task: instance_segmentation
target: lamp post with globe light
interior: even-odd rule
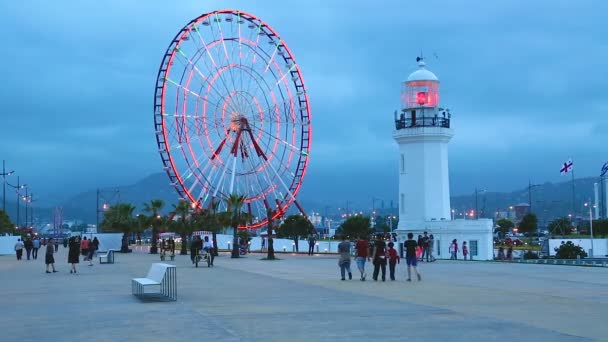
[[[13,185],[7,182],[4,182],[8,185],[16,190],[17,200],[17,213],[16,226],[19,227],[20,225],[20,203],[21,199],[20,190],[26,188],[27,188],[27,184],[20,184],[20,179],[18,175],[17,178],[17,185]]]
[[[1,172],[0,175],[3,179],[3,211],[6,212],[6,177],[11,175],[15,172],[13,171],[11,171],[7,172],[5,166],[5,160],[3,160],[2,174]]]
[[[589,254],[590,257],[593,257],[594,249],[594,245],[593,226],[593,219],[592,208],[595,208],[595,205],[591,205],[590,203],[584,203],[584,207],[588,207],[589,211],[590,229],[591,243],[591,250]]]

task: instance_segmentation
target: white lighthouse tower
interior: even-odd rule
[[[418,61],[419,69],[411,74],[403,84],[401,94],[401,111],[396,119],[396,129],[393,136],[399,145],[400,154],[399,177],[399,229],[404,230],[425,221],[449,220],[451,216],[448,165],[448,144],[453,135],[453,131],[450,127],[450,114],[446,110],[439,108],[439,81],[435,74],[426,69],[425,64],[419,57]]]
[[[418,68],[403,82],[401,92],[401,111],[395,113],[395,128],[393,136],[399,146],[399,177],[398,210],[399,214],[398,233],[414,232],[416,236],[424,231],[434,234],[436,245],[434,249],[439,257],[447,256],[450,243],[456,238],[459,244],[466,240],[472,256],[485,260],[493,257],[492,220],[487,219],[471,220],[453,220],[451,213],[448,159],[448,144],[455,133],[450,124],[452,120],[450,110],[439,107],[439,80],[435,74],[427,69],[422,58],[417,58]],[[405,234],[400,234],[401,241]]]

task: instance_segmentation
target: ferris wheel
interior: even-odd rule
[[[154,116],[156,136],[160,156],[171,183],[183,199],[191,201],[194,207],[205,208],[217,202],[220,206],[219,210],[225,209],[225,199],[232,194],[243,195],[245,199],[244,210],[249,213],[250,221],[240,228],[259,228],[268,222],[267,211],[271,209],[275,218],[281,216],[293,202],[303,212],[296,199],[308,166],[311,140],[311,122],[309,100],[301,73],[292,53],[274,29],[258,18],[245,12],[233,10],[219,10],[202,15],[185,25],[171,42],[163,58],[157,77],[154,102]]]

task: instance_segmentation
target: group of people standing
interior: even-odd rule
[[[386,266],[389,265],[389,274],[390,280],[395,281],[395,275],[396,265],[400,263],[400,257],[394,247],[394,242],[390,241],[387,243],[382,235],[377,235],[374,241],[369,241],[364,237],[359,238],[355,245],[355,259],[360,275],[360,280],[365,281],[367,276],[365,269],[365,265],[366,261],[372,261],[374,268],[372,278],[376,282],[380,276],[382,281],[386,281]],[[407,281],[411,281],[411,272],[414,271],[418,281],[421,281],[421,276],[417,269],[417,253],[418,245],[417,241],[413,240],[413,234],[408,232],[408,239],[404,244],[404,248],[406,256],[407,272],[408,276]],[[344,236],[338,247],[339,257],[338,264],[340,268],[341,276],[341,280],[345,280],[347,273],[349,280],[352,279],[352,273],[350,268],[352,243]]]

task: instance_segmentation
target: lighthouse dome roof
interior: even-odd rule
[[[419,67],[419,69],[409,75],[407,79],[407,82],[414,81],[439,81],[436,75],[432,72],[426,69],[426,65],[421,59],[418,63]]]

